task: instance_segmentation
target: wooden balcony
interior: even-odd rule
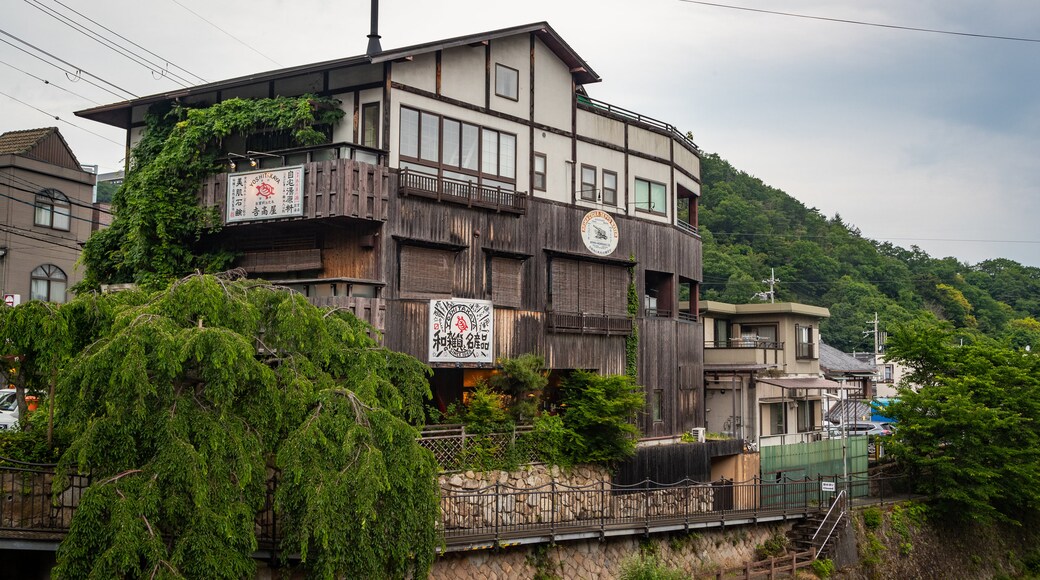
[[[334,307],[350,311],[360,319],[368,323],[381,334],[385,331],[386,304],[383,298],[368,298],[352,296],[327,296],[325,297],[308,297],[308,301],[318,307]]]
[[[496,187],[480,185],[475,182],[466,182],[434,176],[405,169],[400,171],[399,192],[402,196],[420,196],[444,202],[473,207],[483,208],[505,213],[522,214],[526,213],[527,201],[527,194]]]
[[[332,159],[332,160],[304,163],[303,215],[282,217],[260,220],[227,222],[228,173],[217,174],[203,182],[199,195],[200,203],[205,207],[217,207],[221,222],[227,227],[239,227],[265,223],[337,218],[343,217],[379,221],[387,221],[390,186],[390,171],[387,167],[346,159]]]
[[[568,313],[548,311],[546,317],[548,331],[554,333],[571,333],[617,335],[631,335],[634,323],[630,317],[604,314],[578,313]]]

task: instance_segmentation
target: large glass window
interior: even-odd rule
[[[500,64],[496,64],[495,85],[495,91],[496,95],[514,100],[518,100],[518,87],[519,71]]]
[[[420,155],[421,159],[428,161],[439,161],[439,118],[438,116],[423,112],[421,115],[421,129],[420,140],[421,146]]]
[[[443,163],[448,166],[455,167],[459,167],[461,159],[461,122],[449,119],[444,119],[443,124]]]
[[[659,183],[643,179],[635,178],[635,187],[636,209],[640,211],[664,214],[666,213],[667,193],[666,185]]]
[[[400,119],[400,155],[404,157],[417,158],[419,155],[419,112],[415,110],[402,107]]]
[[[401,107],[401,119],[400,168],[413,168],[416,164],[426,166],[424,172],[462,181],[475,182],[508,189],[515,188],[517,143],[516,135],[482,127],[418,110]]]
[[[595,167],[586,165],[581,165],[581,172],[580,198],[584,200],[593,201],[597,201],[597,190],[596,179],[597,171]]]
[[[60,303],[66,302],[67,276],[60,268],[52,264],[46,264],[38,267],[32,271],[30,292],[32,300],[39,300]]]
[[[44,189],[37,194],[35,200],[35,206],[34,225],[66,231],[70,230],[70,203],[67,197],[61,192],[55,189]]]

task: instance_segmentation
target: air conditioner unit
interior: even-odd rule
[[[703,427],[695,427],[690,430],[691,435],[693,435],[696,441],[703,444],[706,440],[706,435],[705,437],[706,429]]]

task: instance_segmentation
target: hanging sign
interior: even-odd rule
[[[303,215],[304,172],[302,166],[260,171],[228,174],[226,223],[245,221],[262,220],[289,217],[298,217]]]
[[[456,299],[451,300],[430,300],[429,355],[429,362],[453,362],[492,363],[494,359],[492,350],[493,338],[493,306],[491,301]]]
[[[585,246],[592,253],[602,256],[607,256],[613,253],[617,247],[619,236],[618,226],[610,214],[601,210],[592,210],[585,215],[581,223],[581,236]]]

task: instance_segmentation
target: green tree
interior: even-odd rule
[[[98,337],[70,362],[59,379],[56,396],[60,420],[74,437],[59,461],[56,495],[73,473],[89,474],[92,478],[57,554],[56,577],[239,578],[255,574],[252,554],[257,546],[255,517],[264,508],[268,478],[280,472],[275,505],[284,536],[283,554],[298,554],[307,570],[320,577],[399,577],[426,574],[437,544],[438,496],[435,458],[415,442],[429,390],[426,367],[414,359],[379,347],[368,335],[370,328],[347,312],[314,308],[301,295],[257,281],[194,274],[143,300],[129,300],[112,311],[109,324],[95,324]],[[93,311],[80,298],[67,306],[83,314]]]
[[[1017,522],[1036,514],[1040,500],[1040,402],[1035,395],[1040,387],[1040,357],[985,340],[961,346],[953,343],[950,328],[919,324],[900,329],[888,339],[887,357],[905,363],[912,371],[909,380],[921,385],[920,390],[900,389],[899,400],[887,408],[900,425],[890,451],[912,471],[917,487],[932,498],[932,505],[939,514],[952,518],[989,519]]]
[[[628,375],[614,375],[604,376],[581,370],[575,370],[562,382],[563,424],[566,429],[576,435],[570,451],[575,462],[606,463],[615,462],[633,455],[639,430],[633,423],[636,413],[644,407],[645,402],[641,387]]]
[[[504,358],[500,360],[501,370],[490,377],[489,384],[494,390],[509,397],[508,408],[515,423],[529,423],[537,415],[539,398],[548,381],[545,370],[544,358],[537,354],[527,353],[514,358]]]

